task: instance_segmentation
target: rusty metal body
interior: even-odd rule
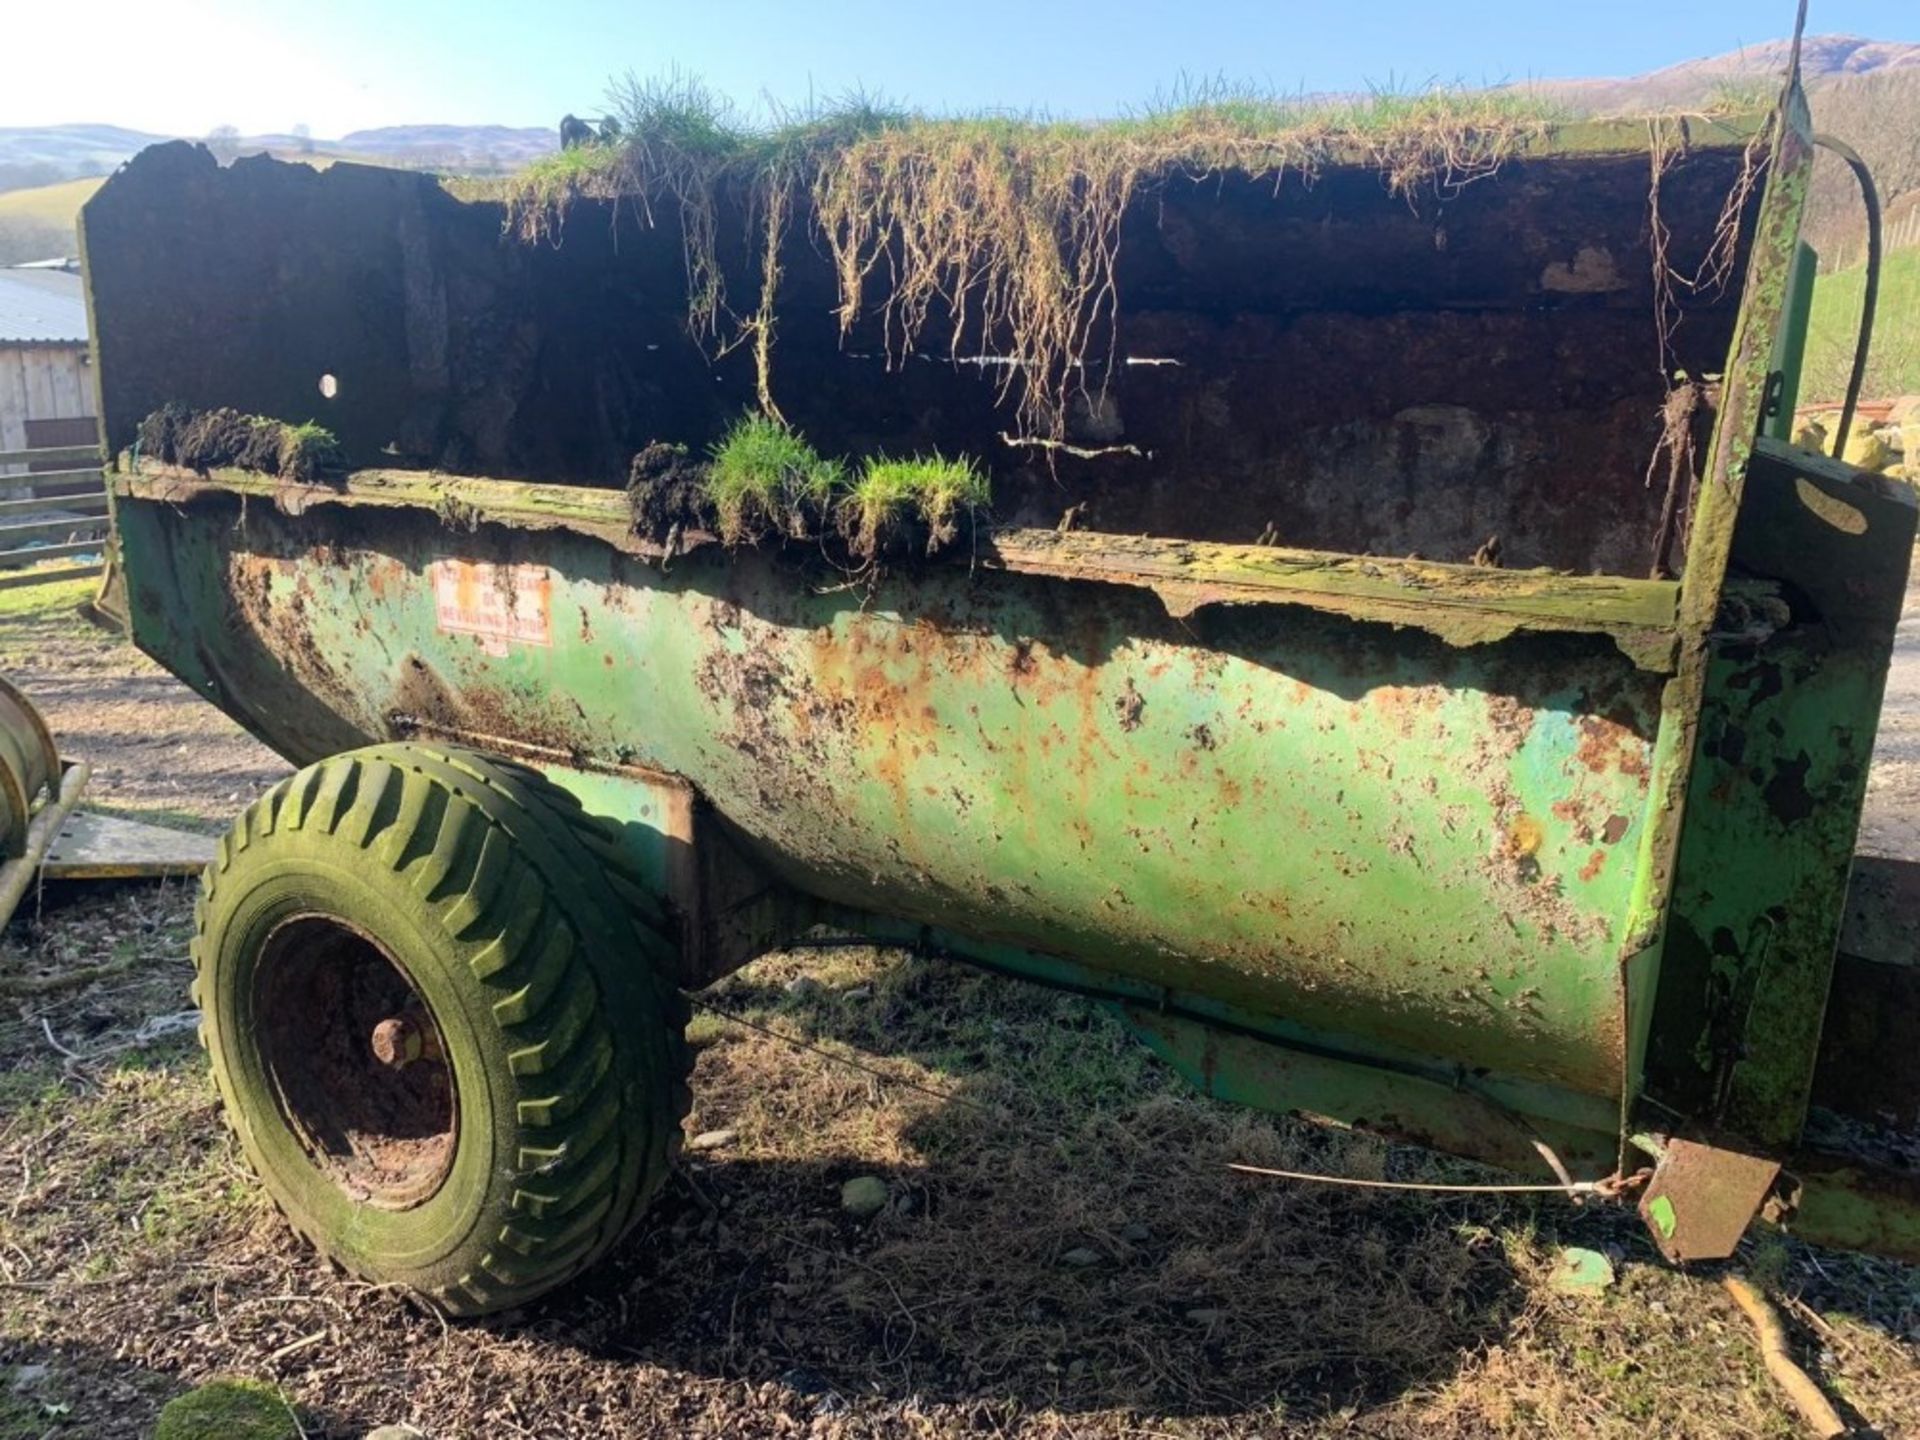
[[[112,880],[198,874],[213,853],[211,839],[118,817],[84,813],[79,808],[91,771],[86,761],[61,759],[45,720],[29,697],[9,681],[0,677],[0,926],[5,926],[30,888],[43,881]]]
[[[72,814],[90,775],[86,764],[63,765],[44,720],[30,699],[12,683],[0,678],[0,927],[8,923],[29,887],[41,873],[48,856]]]
[[[27,697],[9,682],[0,678],[0,858],[15,860],[27,853],[29,825],[39,802],[57,793],[61,774],[59,757],[43,719]]]
[[[685,984],[699,985],[812,924],[938,946],[995,968],[1107,998],[1147,1042],[1213,1094],[1357,1123],[1522,1169],[1541,1167],[1540,1142],[1581,1179],[1631,1168],[1632,1143],[1680,1157],[1654,1177],[1650,1221],[1722,1244],[1726,1228],[1689,1219],[1715,1190],[1713,1155],[1797,1176],[1803,1229],[1906,1253],[1920,1248],[1920,1186],[1870,1147],[1812,1154],[1802,1138],[1815,1100],[1850,1125],[1880,1125],[1857,1090],[1817,1084],[1822,1027],[1884,674],[1915,532],[1912,497],[1778,443],[1795,246],[1811,150],[1797,86],[1769,131],[1768,184],[1743,214],[1738,290],[1719,317],[1728,353],[1678,579],[1492,570],[1459,563],[1004,527],[962,560],[906,566],[850,584],[812,554],[703,546],[676,556],[636,534],[619,490],[382,469],[328,487],[168,470],[129,454],[114,479],[118,599],[137,643],[291,759],[304,762],[369,742],[429,736],[533,760],[612,822],[683,919]],[[151,294],[122,281],[156,202],[129,173],[107,185],[85,216],[109,443],[123,449],[161,355]],[[403,285],[411,395],[443,406],[449,360],[431,342],[439,312]],[[188,397],[266,410],[319,351],[257,379],[232,361]],[[399,264],[414,265],[425,220],[401,208]],[[1460,426],[1421,412],[1400,430]]]

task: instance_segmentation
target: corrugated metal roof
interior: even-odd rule
[[[85,344],[88,338],[86,305],[80,276],[60,270],[12,267],[0,269],[0,344]]]

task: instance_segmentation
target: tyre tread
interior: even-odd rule
[[[689,1008],[656,963],[675,945],[661,905],[622,861],[619,849],[569,792],[535,772],[488,757],[437,746],[387,746],[335,756],[284,780],[247,809],[221,843],[203,878],[193,949],[196,995],[211,995],[206,933],[236,854],[278,832],[323,830],[402,880],[443,931],[474,950],[473,974],[489,995],[515,1087],[517,1144],[499,1158],[513,1170],[503,1181],[510,1213],[457,1281],[431,1288],[430,1296],[452,1315],[474,1314],[518,1305],[576,1275],[631,1227],[677,1158],[692,1061],[683,1034]],[[633,1083],[638,1056],[623,1061],[608,991],[624,985],[636,985],[666,1035],[661,1060],[669,1114],[647,1120]],[[242,1131],[236,1096],[216,1063],[228,1120]],[[643,963],[612,952],[623,941],[639,947]],[[309,1235],[317,1249],[339,1259],[324,1237]]]

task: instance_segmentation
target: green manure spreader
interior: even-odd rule
[[[1097,999],[1207,1094],[1351,1124],[1635,1206],[1671,1259],[1725,1257],[1756,1217],[1823,1243],[1920,1256],[1920,976],[1913,869],[1853,853],[1917,515],[1909,488],[1788,446],[1813,259],[1797,238],[1816,143],[1796,78],[1773,112],[1567,123],[1480,98],[1391,101],[1333,119],[1235,103],[1096,127],[848,116],[700,148],[628,128],[495,187],[343,164],[323,171],[174,144],[148,150],[106,183],[82,217],[116,542],[104,609],[169,670],[303,769],[240,814],[205,876],[194,954],[205,1044],[244,1151],[292,1223],[345,1266],[466,1315],[516,1304],[581,1272],[633,1225],[671,1168],[687,1098],[686,995],[795,938],[821,931],[921,947]]]

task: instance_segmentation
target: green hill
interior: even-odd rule
[[[1887,254],[1864,394],[1870,398],[1920,393],[1920,248],[1907,248]],[[1839,401],[1844,395],[1852,363],[1864,286],[1864,266],[1858,265],[1820,277],[1815,288],[1800,403]]]

